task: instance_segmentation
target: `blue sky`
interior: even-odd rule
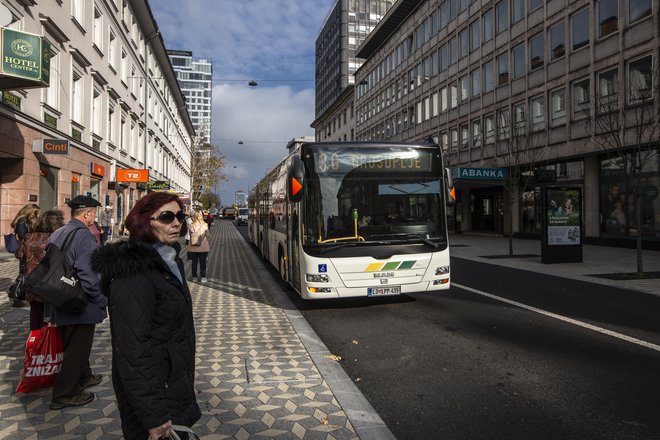
[[[224,173],[230,180],[218,184],[222,203],[231,203],[236,190],[247,190],[286,154],[285,143],[292,138],[305,135],[314,136],[310,124],[314,119],[315,40],[334,0],[151,0],[150,5],[162,36],[168,49],[191,50],[194,56],[208,58],[213,62],[213,115],[212,142],[226,158]],[[260,83],[257,87],[248,87],[247,82],[252,79]]]

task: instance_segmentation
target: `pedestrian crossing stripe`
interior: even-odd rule
[[[385,271],[400,270],[411,269],[417,261],[415,260],[410,260],[408,261],[398,262],[376,263],[372,263],[368,265],[364,271],[367,272],[374,272]]]

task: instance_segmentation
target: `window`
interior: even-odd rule
[[[92,121],[91,132],[101,136],[102,133],[102,109],[103,111],[102,102],[102,98],[101,89],[99,86],[95,86],[93,90],[92,111]]]
[[[54,109],[59,111],[60,72],[59,70],[60,64],[60,58],[57,53],[52,48],[56,46],[51,44],[50,63],[50,86],[43,89],[44,102]]]
[[[627,81],[626,83],[628,87],[627,96],[627,100],[628,104],[635,104],[647,101],[653,100],[653,66],[652,57],[651,55],[628,62]]]
[[[562,125],[566,123],[565,95],[565,89],[562,88],[551,92],[551,114],[552,126],[557,126]]]
[[[565,55],[565,43],[564,26],[564,22],[560,21],[558,24],[550,28],[549,32],[550,48],[550,61],[555,60],[560,58]]]
[[[525,65],[524,50],[524,45],[520,44],[512,49],[513,61],[513,79],[520,77],[524,74]]]
[[[481,145],[482,140],[481,125],[481,120],[477,119],[471,122],[472,126],[472,145],[475,147],[480,147]]]
[[[475,51],[479,48],[481,43],[480,40],[481,31],[480,30],[480,24],[479,19],[470,24],[470,50],[471,52]]]
[[[80,25],[84,27],[84,8],[85,0],[71,0],[71,6],[72,10],[71,11],[72,16],[78,23]]]
[[[466,75],[460,78],[460,102],[462,102],[466,101],[469,97],[469,77],[470,76]]]
[[[450,136],[451,142],[450,146],[452,150],[456,150],[458,146],[458,129],[453,127],[450,131]]]
[[[434,117],[438,116],[438,93],[436,92],[431,95],[431,116]]]
[[[600,73],[598,76],[598,89],[597,93],[598,109],[600,113],[610,112],[616,110],[618,105],[618,69],[613,69],[606,72]]]
[[[525,11],[524,10],[524,4],[525,0],[512,0],[512,23],[515,23],[523,19]]]
[[[103,51],[103,29],[104,31],[102,20],[102,14],[95,6],[94,11],[93,36],[93,43],[99,50]]]
[[[589,8],[587,7],[576,13],[571,17],[572,31],[572,47],[574,51],[589,44]]]
[[[510,113],[509,109],[503,109],[498,111],[498,140],[504,140],[509,138],[510,132],[510,123],[509,125],[510,117]]]
[[[439,68],[440,72],[441,72],[447,69],[448,65],[448,52],[447,54],[448,46],[446,45],[442,45],[439,50]]]
[[[538,68],[543,66],[544,62],[544,38],[543,33],[540,33],[530,38],[529,42],[530,60],[530,70],[534,70]]]
[[[469,147],[469,128],[468,124],[464,124],[460,126],[461,138],[461,149],[468,149]]]
[[[444,112],[447,111],[448,107],[448,89],[449,88],[445,87],[441,89],[440,94],[440,112]]]
[[[458,103],[458,84],[455,82],[449,86],[449,100],[450,108],[453,109],[457,107]]]
[[[632,23],[640,19],[651,15],[652,8],[651,5],[651,0],[628,0],[628,11],[629,23]]]
[[[493,62],[491,61],[483,65],[484,88],[484,92],[487,93],[494,89],[494,69]]]
[[[590,99],[589,86],[590,80],[587,78],[582,80],[574,82],[572,87],[573,93],[573,116],[575,119],[588,116],[590,112]]]
[[[448,4],[447,0],[440,5],[440,29],[444,29],[447,25],[449,20],[449,15]]]
[[[451,65],[457,62],[458,56],[458,52],[457,39],[458,38],[454,37],[449,40],[449,65]]]
[[[503,0],[496,4],[495,8],[496,12],[496,29],[498,34],[504,31],[508,28],[508,0]]]
[[[521,136],[525,134],[526,130],[526,105],[523,101],[522,103],[514,104],[513,109],[514,122],[513,131],[514,136]]]
[[[107,132],[108,141],[111,143],[115,143],[115,104],[112,100],[109,105]]]
[[[509,70],[508,57],[508,53],[505,52],[498,56],[496,60],[497,61],[498,75],[498,85],[503,85],[507,83],[509,79]]]
[[[468,29],[464,29],[459,33],[460,51],[460,58],[463,58],[467,56],[469,52],[469,40]]]
[[[618,31],[618,0],[598,0],[598,11],[599,33],[599,37],[603,37]]]
[[[530,12],[535,10],[543,5],[543,1],[541,0],[529,0],[529,10]]]
[[[471,95],[473,98],[479,96],[481,91],[481,82],[480,69],[478,68],[471,72],[472,86],[472,91]]]
[[[446,131],[441,133],[440,138],[441,146],[443,151],[445,151],[447,150],[449,146],[448,141],[448,134]]]
[[[494,116],[495,115],[491,114],[484,117],[485,137],[485,144],[492,144],[495,140],[495,121]]]
[[[493,37],[493,9],[489,9],[489,10],[485,12],[482,18],[483,28],[483,41],[485,42],[490,41]]]
[[[530,101],[530,106],[532,118],[531,125],[532,123],[532,131],[537,131],[545,129],[545,98],[542,94],[541,96],[533,97]]]
[[[72,103],[71,116],[72,120],[82,124],[83,102],[84,97],[83,94],[84,88],[83,84],[84,80],[82,74],[80,74],[78,70],[74,69],[73,73],[72,82],[72,89],[71,105]]]

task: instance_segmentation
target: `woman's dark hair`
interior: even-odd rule
[[[157,241],[152,229],[150,219],[157,210],[162,206],[171,202],[176,202],[181,210],[184,211],[184,205],[177,195],[164,192],[152,192],[138,200],[125,219],[125,226],[130,233],[131,238],[140,241],[151,244]],[[185,236],[187,231],[187,224],[184,220],[181,227],[180,236]]]
[[[40,214],[37,220],[35,227],[36,232],[52,233],[57,229],[64,225],[64,215],[62,211],[58,210],[48,210]]]

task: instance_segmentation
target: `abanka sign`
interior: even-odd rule
[[[509,174],[508,169],[502,168],[478,168],[458,167],[452,169],[452,176],[456,179],[492,180],[504,180],[508,178]]]
[[[27,33],[8,28],[0,28],[0,89],[11,89],[49,86],[50,48],[50,44],[41,36]]]

